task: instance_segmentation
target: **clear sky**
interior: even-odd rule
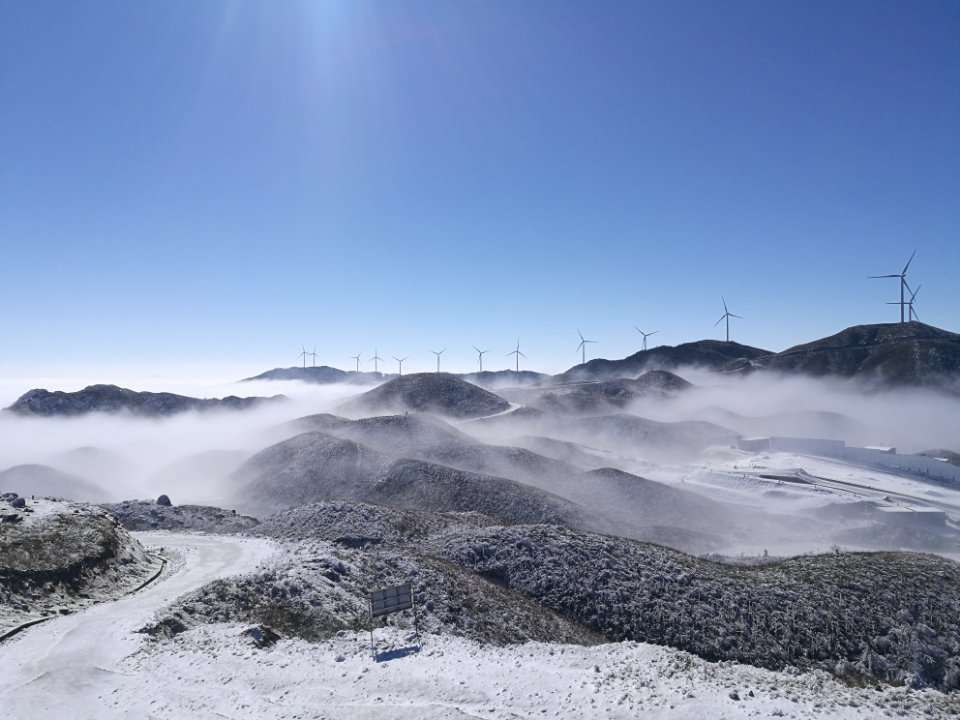
[[[662,331],[655,339],[671,344],[719,335],[720,294],[739,315],[733,339],[778,350],[855,324],[895,319],[896,281],[866,280],[868,274],[896,272],[917,247],[911,282],[924,284],[916,305],[923,321],[960,330],[960,2],[635,2],[338,0],[243,2],[168,0],[0,1],[0,371],[10,374],[71,368],[269,367],[294,364],[300,344],[317,347],[321,362],[349,368],[354,353],[409,356],[407,370],[431,368],[431,349],[447,348],[448,369],[473,367],[472,344],[490,348],[488,367],[503,367],[518,335],[531,367],[558,370],[578,362],[576,330],[599,341],[590,354],[621,358],[640,346],[633,325]]]

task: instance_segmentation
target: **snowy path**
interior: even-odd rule
[[[148,623],[156,612],[179,596],[218,578],[250,571],[275,550],[269,541],[226,536],[154,533],[135,533],[144,545],[174,548],[185,557],[183,565],[172,574],[129,596],[36,626],[0,646],[0,705],[4,717],[13,719],[143,717],[120,709],[108,710],[101,699],[121,678],[117,676],[120,663],[141,646],[144,637],[133,632]]]

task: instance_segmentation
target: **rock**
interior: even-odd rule
[[[20,509],[25,508],[26,502],[24,498],[20,497],[15,497],[10,503],[13,508]]]
[[[729,694],[730,699],[731,699],[735,701],[739,701],[740,697],[737,691],[736,690],[732,690]]]
[[[7,502],[11,502],[18,498],[18,494],[14,492],[7,492],[3,493],[0,493],[0,499]]]
[[[143,633],[155,638],[172,638],[188,629],[186,625],[179,619],[174,617],[169,617],[161,620],[155,624],[139,629],[137,632]]]
[[[242,631],[241,636],[249,638],[257,648],[265,648],[273,645],[282,637],[268,626],[262,625],[258,625]]]
[[[156,504],[161,506],[168,507],[173,506],[169,498],[166,494],[161,494],[157,499]]]
[[[21,522],[24,518],[19,514],[15,513],[11,514],[0,515],[0,523],[14,523]]]

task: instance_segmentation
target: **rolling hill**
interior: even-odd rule
[[[960,335],[918,322],[909,322],[853,326],[826,338],[795,346],[784,351],[756,359],[755,367],[779,372],[817,376],[833,376],[845,378],[855,378],[888,386],[925,385],[938,385],[960,377]]]
[[[684,367],[699,367],[712,370],[722,370],[730,363],[739,359],[753,360],[771,354],[770,351],[737,343],[714,340],[701,340],[674,346],[659,346],[645,351],[641,350],[623,359],[613,360],[597,358],[571,368],[565,372],[554,377],[555,382],[569,382],[623,378],[634,378],[647,370],[671,370]]]
[[[353,383],[370,383],[382,381],[387,376],[378,372],[364,372],[346,371],[328,366],[315,366],[313,367],[299,367],[275,368],[264,372],[258,375],[242,379],[241,382],[248,382],[266,380],[296,380],[316,384]]]
[[[395,378],[349,401],[341,407],[344,412],[359,414],[414,411],[434,413],[455,418],[474,418],[498,413],[508,410],[510,406],[507,401],[495,394],[448,373],[418,373]]]

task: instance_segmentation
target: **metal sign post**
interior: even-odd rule
[[[371,653],[374,660],[376,656],[373,634],[373,625],[375,618],[408,609],[413,611],[416,636],[418,647],[421,643],[418,617],[411,585],[407,583],[402,585],[393,586],[373,591],[369,596]]]

